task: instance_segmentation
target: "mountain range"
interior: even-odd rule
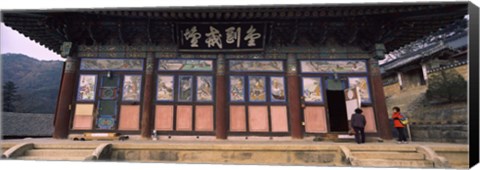
[[[41,61],[22,54],[16,54],[9,53],[1,55],[2,63],[1,62],[2,70],[2,83],[9,81],[13,81],[18,88],[17,91],[21,98],[16,105],[16,112],[29,113],[46,113],[53,114],[55,111],[56,104],[62,73],[63,61]]]

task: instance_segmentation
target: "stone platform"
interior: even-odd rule
[[[227,164],[281,165],[330,166],[395,167],[426,168],[468,168],[468,145],[456,144],[416,142],[405,144],[398,144],[393,141],[375,142],[369,142],[361,145],[351,142],[315,142],[311,140],[265,141],[238,141],[226,140],[222,141],[162,140],[155,141],[149,140],[105,141],[81,141],[46,139],[24,139],[22,140],[5,140],[1,141],[3,157],[7,159],[38,160],[100,161],[155,162],[192,163]]]

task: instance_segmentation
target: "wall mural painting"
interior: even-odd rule
[[[197,79],[197,101],[212,101],[213,99],[213,80],[212,76],[198,76]]]
[[[82,101],[91,101],[95,100],[95,95],[97,76],[95,75],[80,75],[80,79],[78,89],[77,100]]]
[[[107,115],[102,115],[98,117],[97,120],[96,125],[97,123],[97,129],[108,130],[113,130],[115,125],[115,117]]]
[[[336,60],[309,60],[307,61],[301,61],[301,71],[304,73],[325,73],[323,72],[330,73],[355,73],[359,72],[363,73],[367,72],[367,66],[365,61],[347,60],[340,60],[342,61]]]
[[[174,76],[158,76],[157,93],[157,100],[160,101],[173,101],[174,89]]]
[[[229,64],[230,71],[258,71],[277,72],[281,72],[284,70],[282,61],[264,61],[244,60],[231,60],[230,59]]]
[[[259,76],[258,76],[249,76],[249,100],[252,101],[262,101],[262,102],[266,101],[265,79],[265,77]]]
[[[143,60],[141,59],[82,59],[81,62],[80,66],[80,70],[126,70],[139,71],[143,70]]]
[[[311,102],[318,103],[323,102],[322,88],[321,79],[320,77],[315,78],[313,77],[304,77],[302,78],[303,90],[303,96],[305,96],[305,102]]]
[[[369,90],[367,77],[349,77],[348,79],[349,87],[351,88],[355,88],[353,87],[358,86],[359,88],[359,94],[361,98],[362,103],[371,103],[370,93]]]
[[[272,77],[270,78],[271,80],[270,84],[271,86],[271,100],[274,101],[284,101],[286,100],[285,89],[285,84],[284,77]]]
[[[244,77],[238,76],[230,76],[230,101],[244,101],[245,99],[244,81]]]
[[[126,75],[124,76],[123,91],[123,95],[122,100],[125,101],[140,101],[140,97],[142,76],[140,75]]]
[[[179,92],[178,101],[192,101],[192,76],[179,76]]]
[[[213,61],[211,60],[159,60],[159,63],[158,70],[163,71],[213,71]]]

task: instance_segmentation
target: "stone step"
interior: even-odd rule
[[[4,152],[15,145],[15,144],[12,143],[8,144],[2,143],[0,144],[1,146],[1,151]]]
[[[425,160],[397,160],[377,159],[359,159],[361,160],[356,160],[352,161],[352,165],[354,166],[371,167],[405,167],[424,168],[432,168],[434,167],[433,162]]]
[[[456,169],[469,169],[469,164],[468,163],[466,164],[459,164],[451,163],[449,162],[450,167]]]
[[[355,158],[366,159],[376,159],[403,160],[424,160],[425,158],[425,156],[424,155],[420,153],[410,152],[352,152],[352,154]]]
[[[28,150],[25,154],[25,156],[40,156],[45,157],[50,156],[54,156],[61,157],[59,156],[70,157],[85,157],[90,156],[93,152],[95,150],[89,149],[44,149],[31,149],[33,150]]]
[[[36,144],[34,145],[34,149],[94,149],[100,144],[96,143],[71,143],[69,144]]]
[[[416,152],[416,146],[408,145],[397,145],[392,147],[392,145],[352,145],[347,147],[353,152],[354,151],[387,151],[404,152]]]
[[[70,157],[54,156],[45,157],[43,156],[21,156],[16,158],[16,159],[21,160],[49,160],[66,161],[84,161],[85,159],[85,157],[78,157],[80,156],[72,157],[74,156]]]

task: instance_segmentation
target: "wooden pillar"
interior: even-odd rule
[[[421,65],[422,71],[423,79],[426,85],[427,83],[428,85],[428,74],[427,65],[426,63],[422,63]]]
[[[397,72],[398,84],[399,82],[400,90],[404,89],[403,88],[402,75],[402,73],[401,72]]]
[[[72,57],[67,57],[67,58],[63,72],[61,85],[55,114],[53,138],[58,139],[64,139],[68,138],[69,127],[71,111],[73,98],[74,96],[75,75],[77,68],[77,59]]]
[[[373,105],[377,122],[380,138],[388,140],[392,139],[392,135],[391,131],[392,127],[391,127],[389,122],[388,111],[386,107],[385,96],[384,97],[383,85],[380,70],[378,63],[378,61],[372,58],[369,60],[370,70],[370,79],[372,83],[372,89]]]
[[[150,138],[152,132],[151,120],[153,96],[155,92],[153,88],[154,64],[154,58],[153,53],[149,55],[146,61],[146,70],[145,77],[144,90],[142,107],[143,109],[141,115],[141,137],[144,139]]]
[[[288,107],[290,122],[291,137],[294,139],[302,139],[304,130],[303,129],[301,115],[300,91],[299,82],[299,78],[297,72],[297,61],[295,55],[291,54],[289,54],[287,60],[287,79],[288,103],[289,107]]]
[[[216,138],[219,139],[225,139],[227,138],[226,115],[226,111],[227,107],[226,102],[227,98],[226,95],[227,90],[225,74],[225,61],[224,57],[221,53],[217,58],[217,64],[216,85],[216,97],[215,106],[216,114],[215,112]]]

